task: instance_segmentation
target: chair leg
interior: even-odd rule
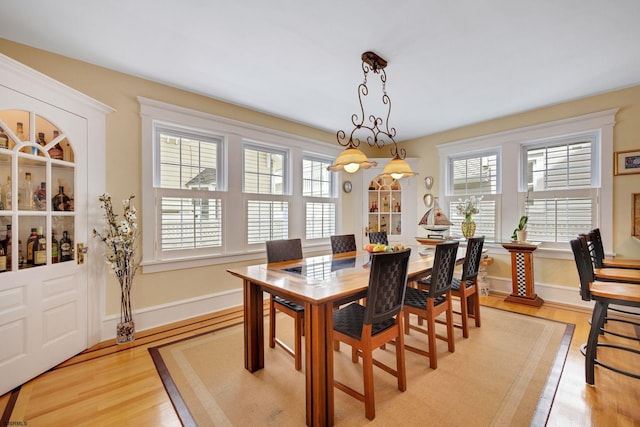
[[[302,364],[302,359],[301,357],[302,353],[302,349],[301,338],[303,330],[303,318],[299,313],[295,319],[295,324],[294,328],[295,338],[294,336],[295,344],[295,350],[294,354],[295,368],[297,370],[301,370]]]
[[[372,353],[373,349],[369,345],[365,344],[364,348],[362,349],[363,361],[364,394],[365,414],[367,419],[372,420],[375,418],[375,402],[374,391],[373,368],[373,360]]]
[[[403,392],[406,391],[406,368],[405,353],[403,331],[403,326],[402,324],[403,316],[399,315],[397,316],[398,328],[398,336],[395,341],[395,345],[397,365],[397,375],[398,389]]]
[[[595,361],[597,356],[598,337],[601,329],[604,325],[605,316],[607,312],[608,304],[601,301],[596,301],[592,315],[591,326],[586,347],[585,358],[585,377],[587,384],[594,385],[595,381],[594,374]]]
[[[453,353],[455,350],[455,342],[453,320],[453,311],[451,297],[449,294],[447,301],[448,307],[446,311],[447,327],[447,333],[448,351]]]
[[[432,316],[428,316],[430,317],[425,318],[427,325],[428,347],[428,353],[430,368],[433,369],[437,369],[437,352],[435,326],[435,320]]]
[[[270,318],[269,329],[269,347],[274,349],[275,345],[276,313],[275,304],[272,296],[270,296],[269,311]]]
[[[473,301],[474,313],[475,326],[480,327],[481,325],[480,308],[480,300],[478,290],[477,288],[476,291],[471,297]]]
[[[468,303],[468,299],[461,288],[460,298],[459,299],[460,303],[460,307],[461,323],[463,335],[464,338],[468,338],[469,334],[468,325],[468,316],[469,316],[468,312],[469,308]],[[460,285],[463,286],[464,284]]]

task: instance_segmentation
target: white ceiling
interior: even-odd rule
[[[278,116],[334,133],[339,129],[351,131],[351,115],[359,112],[356,88],[363,78],[360,56],[370,49],[387,60],[387,91],[392,103],[390,125],[396,128],[399,141],[548,105],[640,84],[640,0],[394,0],[326,0],[311,2],[300,0],[58,0],[1,0],[0,5],[0,37]],[[369,84],[371,91],[367,105],[381,105],[379,79],[370,73]]]

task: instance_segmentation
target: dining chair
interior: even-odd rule
[[[452,279],[451,294],[460,299],[460,311],[453,310],[454,314],[461,316],[461,323],[454,323],[454,327],[462,329],[464,339],[469,337],[469,328],[468,326],[469,318],[474,319],[476,328],[481,326],[478,275],[485,236],[479,236],[468,239],[465,257],[460,278],[454,277]],[[431,277],[418,281],[420,287],[427,288],[431,282]]]
[[[407,280],[408,264],[411,248],[399,252],[372,253],[366,306],[354,302],[333,312],[333,338],[352,347],[352,361],[356,364],[361,356],[362,362],[364,389],[363,393],[339,381],[334,379],[334,387],[365,403],[365,416],[370,420],[375,419],[375,409],[373,364],[397,378],[397,386],[400,391],[406,391],[406,367],[405,363],[402,310]],[[395,344],[396,362],[395,369],[373,358],[374,350],[391,341]]]
[[[355,234],[349,234],[347,235],[336,235],[330,236],[331,245],[333,254],[337,254],[347,252],[352,252],[357,250],[356,243]]]
[[[270,317],[269,340],[269,346],[273,349],[277,343],[281,347],[294,358],[295,369],[300,370],[302,366],[302,336],[304,333],[304,307],[294,302],[290,301],[278,296],[270,295],[269,304]],[[301,259],[303,258],[301,239],[284,239],[266,241],[267,263],[273,263]],[[276,336],[276,315],[278,311],[286,314],[294,319],[294,349],[290,347]]]
[[[586,236],[588,237],[588,241],[595,268],[617,268],[640,269],[640,259],[626,258],[620,258],[616,257],[612,258],[608,258],[605,256],[601,233],[598,227],[590,231]]]
[[[381,244],[388,245],[388,239],[387,232],[383,231],[379,232],[369,232],[369,239],[370,243],[375,244]]]
[[[611,350],[618,350],[638,354],[637,343],[640,339],[635,335],[627,335],[613,331],[614,326],[605,328],[605,323],[613,323],[621,322],[640,329],[640,323],[626,318],[609,317],[607,313],[610,304],[631,307],[636,311],[628,311],[638,316],[637,310],[640,306],[640,286],[630,283],[597,281],[595,278],[589,245],[586,236],[580,236],[570,242],[579,276],[581,298],[585,301],[595,301],[587,343],[581,346],[581,351],[585,356],[585,379],[587,384],[595,385],[595,366],[597,365],[624,375],[640,379],[640,371],[630,371],[618,365],[613,365],[606,361],[598,359],[598,347],[608,347],[607,355],[612,356]],[[626,341],[620,340],[616,343],[609,341],[599,342],[600,336],[609,333],[628,340],[637,342],[630,347],[622,344]],[[615,362],[622,359],[615,357]]]
[[[430,286],[426,289],[407,287],[405,296],[403,312],[404,312],[405,334],[409,334],[412,329],[427,335],[428,343],[428,351],[405,344],[406,349],[428,357],[430,368],[437,369],[437,356],[436,339],[447,341],[448,345],[448,351],[453,353],[455,349],[451,287],[453,274],[459,242],[455,241],[437,244],[436,246]],[[436,319],[443,312],[446,316],[446,337],[435,331]],[[426,329],[410,323],[410,313],[415,315],[426,322]]]
[[[637,283],[640,284],[640,269],[630,268],[628,262],[625,267],[615,266],[609,262],[605,265],[604,252],[600,232],[597,228],[587,233],[579,235],[585,238],[593,266],[594,275],[596,280],[605,281],[613,281]]]

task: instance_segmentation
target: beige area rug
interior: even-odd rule
[[[376,418],[372,421],[365,419],[364,404],[335,389],[335,426],[381,425],[426,426],[524,426],[545,424],[565,361],[574,326],[482,306],[482,328],[471,327],[469,339],[464,339],[456,328],[456,352],[448,353],[445,341],[439,341],[438,370],[429,369],[427,358],[406,350],[407,392],[399,391],[394,377],[374,367],[375,383]],[[177,342],[150,349],[159,374],[184,425],[215,426],[305,426],[305,379],[303,371],[295,371],[292,358],[279,348],[270,349],[265,342],[265,368],[252,374],[244,369],[242,324]],[[351,363],[349,346],[342,344],[340,352],[334,352],[335,377],[362,391],[362,365]],[[278,335],[283,338],[292,337],[292,320],[286,316],[278,317]],[[377,349],[374,357],[394,365],[394,346],[389,344],[385,350]],[[426,348],[426,336],[412,331],[405,341]],[[265,324],[265,337],[269,328]]]

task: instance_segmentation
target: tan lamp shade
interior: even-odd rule
[[[397,156],[386,165],[382,172],[381,176],[389,176],[394,179],[398,179],[418,175],[414,172],[406,161]]]
[[[360,169],[367,169],[377,165],[377,162],[369,160],[363,152],[357,148],[351,146],[344,149],[336,159],[333,165],[326,168],[331,171],[339,171],[343,170],[349,173],[353,173]]]

